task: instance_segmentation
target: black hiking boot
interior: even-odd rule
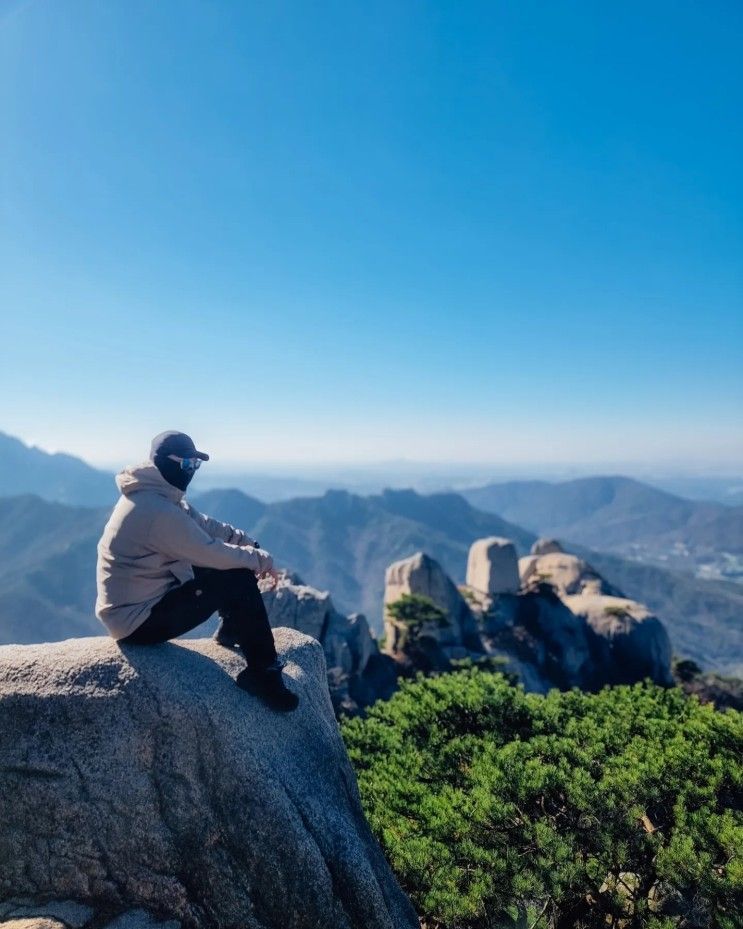
[[[272,666],[266,669],[245,668],[238,675],[235,682],[240,688],[263,700],[268,706],[279,711],[293,711],[298,705],[299,697],[286,687],[283,679],[281,667]]]
[[[232,648],[238,647],[239,643],[237,637],[230,628],[229,624],[224,621],[224,619],[220,619],[218,627],[213,636],[214,640],[223,647]]]

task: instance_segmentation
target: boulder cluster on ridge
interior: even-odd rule
[[[337,713],[355,714],[379,698],[387,699],[396,689],[398,677],[416,673],[450,671],[453,661],[495,659],[519,678],[527,690],[543,692],[552,687],[596,690],[607,684],[632,683],[647,678],[664,685],[672,684],[670,642],[664,625],[647,607],[625,596],[579,556],[566,552],[555,539],[538,539],[530,554],[519,559],[514,542],[506,538],[489,537],[476,540],[469,549],[465,584],[458,587],[436,560],[422,551],[390,564],[385,575],[385,623],[382,644],[376,640],[363,613],[343,614],[335,608],[331,595],[305,584],[296,574],[286,573],[276,588],[263,593],[272,626],[294,628],[317,639],[323,646],[332,701]],[[419,630],[414,649],[403,645],[405,630],[388,609],[404,595],[419,595],[432,601],[444,614],[447,622]]]
[[[450,622],[442,628],[432,626],[417,635],[428,640],[426,655],[435,670],[443,670],[452,660],[492,658],[502,659],[505,668],[516,674],[528,690],[544,692],[551,687],[595,690],[607,684],[630,683],[647,678],[664,685],[671,685],[671,645],[664,625],[644,606],[626,597],[579,557],[565,552],[555,540],[538,539],[530,555],[518,560],[515,545],[507,538],[491,537],[475,541],[469,550],[466,584],[458,588],[434,559],[422,552],[390,565],[386,578],[385,643],[392,656],[399,652],[401,628],[388,607],[405,594],[427,597],[445,612]]]

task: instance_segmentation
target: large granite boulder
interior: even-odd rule
[[[563,689],[574,687],[590,690],[601,684],[596,678],[590,643],[590,635],[585,619],[574,614],[547,584],[515,596],[494,598],[482,620],[484,640],[489,652],[508,660],[507,669],[516,673],[527,691],[545,692],[554,686]]]
[[[487,595],[512,594],[519,590],[520,584],[518,559],[515,547],[511,540],[498,537],[490,537],[476,540],[469,549],[466,577],[467,586]]]
[[[587,588],[593,591],[609,595],[619,595],[619,591],[611,585],[585,561],[575,555],[560,551],[541,555],[530,555],[519,559],[519,568],[522,585],[527,587],[547,583],[562,597],[580,593]]]
[[[663,624],[642,605],[629,599],[590,592],[560,597],[550,585],[545,583],[531,588],[516,597],[497,600],[483,619],[485,643],[489,652],[508,658],[509,668],[517,674],[527,690],[546,692],[551,686],[566,689],[572,687],[593,691],[607,685],[638,682],[647,677],[660,685],[672,684],[670,640]]]
[[[386,570],[384,599],[385,611],[385,635],[388,647],[393,650],[399,631],[386,610],[387,605],[394,602],[404,594],[416,594],[428,597],[448,615],[449,623],[442,628],[433,627],[427,631],[427,636],[437,641],[440,646],[456,655],[458,650],[482,650],[478,627],[472,612],[458,589],[439,564],[425,553],[419,552],[414,555],[391,564]]]
[[[354,775],[336,724],[328,691],[323,649],[315,639],[288,629],[276,629],[275,636],[291,687],[301,696],[298,710],[289,714],[276,713],[235,686],[233,680],[243,663],[239,654],[210,640],[187,640],[155,646],[119,646],[109,638],[76,639],[52,645],[1,647],[0,659],[0,916],[58,915],[48,904],[77,907],[80,927],[140,926],[142,918],[179,923],[188,929],[418,929],[414,911],[397,884],[364,818]]]
[[[527,595],[537,595],[541,600],[559,598],[562,605],[584,624],[591,655],[591,671],[580,686],[590,689],[608,684],[631,683],[648,677],[660,684],[672,684],[670,642],[664,626],[646,607],[627,598],[586,562],[577,556],[561,551],[530,555],[519,562],[522,585]],[[554,604],[546,611],[556,616]]]
[[[594,663],[602,683],[611,684],[632,683],[648,677],[655,682],[664,685],[674,684],[671,668],[672,649],[666,629],[659,619],[644,605],[620,596],[609,596],[587,589],[584,593],[563,597],[565,605],[577,616],[585,620],[590,630]]]
[[[293,583],[286,579],[282,579],[277,586],[262,593],[264,601],[272,627],[282,627],[295,629],[321,641],[327,624],[327,618],[334,609],[329,592],[318,590],[302,583]]]
[[[576,687],[590,690],[604,682],[596,679],[596,670],[591,654],[588,630],[584,619],[574,614],[550,588],[542,588],[536,591],[526,592],[519,600],[517,621],[530,634],[533,650],[532,660],[539,670],[543,678],[561,689]]]

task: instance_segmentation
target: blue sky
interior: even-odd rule
[[[501,464],[581,462],[597,468],[630,463],[737,470],[743,457],[743,122],[743,6],[736,2],[689,3],[377,2],[270,2],[0,1],[0,298],[2,302],[1,429],[49,449],[65,449],[100,464],[138,457],[162,428],[183,428],[223,464],[378,460],[489,461]]]

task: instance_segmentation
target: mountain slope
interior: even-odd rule
[[[108,508],[92,509],[49,502],[34,495],[0,498],[0,643],[24,643],[56,640],[70,636],[98,634],[102,627],[94,615],[96,545],[109,512]]]
[[[35,447],[28,446],[16,438],[0,432],[0,496],[4,497],[25,494],[35,494],[47,500],[89,506],[113,504],[117,496],[117,491],[112,474],[93,468],[80,459],[67,454],[50,454]]]
[[[522,554],[529,548],[534,536],[513,524],[473,509],[457,494],[420,495],[412,491],[386,491],[378,496],[358,497],[344,491],[332,491],[319,498],[305,498],[270,505],[252,528],[260,542],[276,553],[281,563],[292,566],[310,583],[329,590],[343,611],[364,610],[378,631],[384,569],[392,561],[422,549],[438,560],[456,582],[464,582],[468,547],[478,536],[501,535],[514,539]],[[570,550],[582,555],[614,585],[654,610],[667,626],[676,651],[710,667],[733,673],[743,672],[743,590],[739,585],[703,579],[569,544]],[[210,495],[211,514],[232,522],[230,501]]]
[[[736,577],[743,574],[743,507],[687,500],[634,480],[622,477],[594,477],[555,484],[539,481],[501,483],[466,491],[462,494],[472,505],[489,512],[496,512],[543,535],[554,536],[594,548],[701,574]]]
[[[249,527],[253,527],[263,514],[267,507],[265,503],[236,489],[212,489],[196,495],[192,499],[193,505],[202,512],[229,522],[238,527],[249,531]],[[230,513],[229,518],[221,514]]]
[[[99,532],[107,517],[108,510],[65,505],[44,500],[35,495],[27,494],[16,497],[0,498],[0,578],[10,575],[17,575],[47,559],[62,554],[71,547]]]
[[[245,529],[276,555],[277,562],[298,572],[309,584],[330,591],[338,608],[346,612],[365,611],[380,632],[384,571],[389,563],[425,547],[457,578],[463,581],[468,547],[475,538],[485,535],[505,535],[515,539],[524,553],[530,546],[534,536],[492,515],[480,513],[455,493],[422,497],[411,491],[389,491],[374,497],[359,497],[344,491],[331,491],[320,497],[264,504],[235,490],[213,490],[192,498],[194,505],[202,511]],[[30,642],[101,631],[94,613],[96,544],[110,510],[66,506],[29,496],[0,499],[0,642]]]

